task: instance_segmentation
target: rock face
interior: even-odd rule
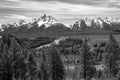
[[[78,21],[74,24],[72,29],[83,30],[85,30],[87,28],[87,24],[86,24],[85,20],[80,19],[82,20]]]

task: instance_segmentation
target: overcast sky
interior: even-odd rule
[[[115,16],[119,17],[120,13],[120,0],[0,0],[0,24],[5,23],[11,23],[19,19],[28,19],[36,17],[36,18],[40,17],[45,14],[50,15],[57,19],[60,22],[67,24],[71,24],[73,23],[81,17],[92,16]]]

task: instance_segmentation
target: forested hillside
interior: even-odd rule
[[[59,42],[59,44],[51,44],[51,46],[38,49],[35,49],[39,46],[50,43],[55,40],[53,39],[55,38],[37,38],[33,40],[29,39],[20,39],[10,35],[3,35],[0,41],[0,80],[119,80],[120,76],[120,48],[112,33],[109,36],[109,40],[105,42],[98,43],[92,44],[94,46],[90,46],[88,43],[89,39],[76,39],[68,38]]]

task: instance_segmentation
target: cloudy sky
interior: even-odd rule
[[[120,13],[120,0],[0,0],[0,24],[5,23],[11,23],[17,21],[19,19],[24,19],[37,18],[45,14],[50,15],[57,19],[60,22],[67,24],[71,24],[73,23],[81,17],[94,16],[115,16],[119,17]]]

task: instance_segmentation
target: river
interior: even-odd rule
[[[63,40],[67,39],[67,37],[61,37],[54,40],[54,41],[48,44],[43,45],[36,48],[36,49],[40,49],[44,47],[49,47],[54,44],[57,45],[59,45],[59,42]]]

